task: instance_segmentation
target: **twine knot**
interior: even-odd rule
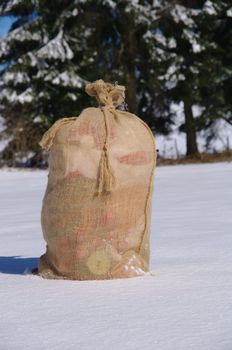
[[[101,79],[86,85],[85,90],[90,96],[92,96],[96,97],[100,105],[107,106],[111,109],[113,110],[124,102],[125,98],[125,86],[119,85],[117,83],[113,84],[105,82]]]

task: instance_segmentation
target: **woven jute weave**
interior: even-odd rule
[[[41,224],[44,238],[47,244],[45,253],[39,258],[38,272],[41,277],[52,279],[91,280],[136,277],[149,272],[150,258],[150,229],[153,183],[156,160],[156,152],[154,138],[147,124],[135,115],[125,111],[121,111],[116,108],[123,103],[125,94],[125,86],[106,83],[102,80],[98,80],[86,86],[86,92],[90,95],[96,97],[99,103],[99,108],[85,108],[79,116],[62,118],[53,124],[45,133],[39,143],[42,148],[48,151],[48,162],[49,166],[47,186],[42,202],[41,217]]]

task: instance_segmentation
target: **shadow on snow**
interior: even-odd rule
[[[27,258],[19,256],[0,256],[0,273],[9,274],[13,274],[20,275],[25,273],[25,270],[30,272],[31,269],[37,267],[38,262],[38,258],[33,257],[29,258]]]

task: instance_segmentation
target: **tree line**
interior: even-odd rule
[[[94,103],[84,92],[84,87],[87,82],[101,78],[107,81],[127,85],[126,98],[128,110],[136,114],[150,126],[153,132],[168,135],[176,119],[170,106],[174,103],[183,103],[185,120],[179,129],[186,134],[187,155],[198,156],[197,132],[209,129],[209,137],[213,137],[213,125],[220,118],[232,125],[232,101],[230,95],[232,87],[232,9],[230,1],[191,0],[179,1],[137,0],[133,1],[127,0],[2,0],[0,7],[0,16],[13,16],[14,21],[7,35],[0,39],[0,113],[4,121],[4,129],[1,133],[1,139],[8,139],[7,144],[1,153],[1,164],[16,165],[43,166],[45,162],[44,155],[38,144],[39,137],[58,119],[65,116],[78,115],[82,109]],[[197,117],[193,113],[193,106],[197,106],[201,112]]]

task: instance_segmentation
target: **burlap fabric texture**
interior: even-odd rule
[[[86,86],[86,92],[90,95],[96,97],[99,103],[99,108],[85,108],[79,116],[62,118],[54,123],[45,133],[39,143],[43,149],[49,150],[48,155],[49,170],[46,191],[42,201],[41,218],[41,224],[44,238],[47,244],[46,252],[39,258],[38,271],[40,276],[51,279],[91,280],[133,277],[142,275],[149,271],[150,259],[150,221],[154,173],[156,161],[156,152],[154,138],[148,126],[140,118],[128,112],[118,110],[117,107],[124,101],[125,91],[125,86],[106,83],[102,80],[98,80]]]

